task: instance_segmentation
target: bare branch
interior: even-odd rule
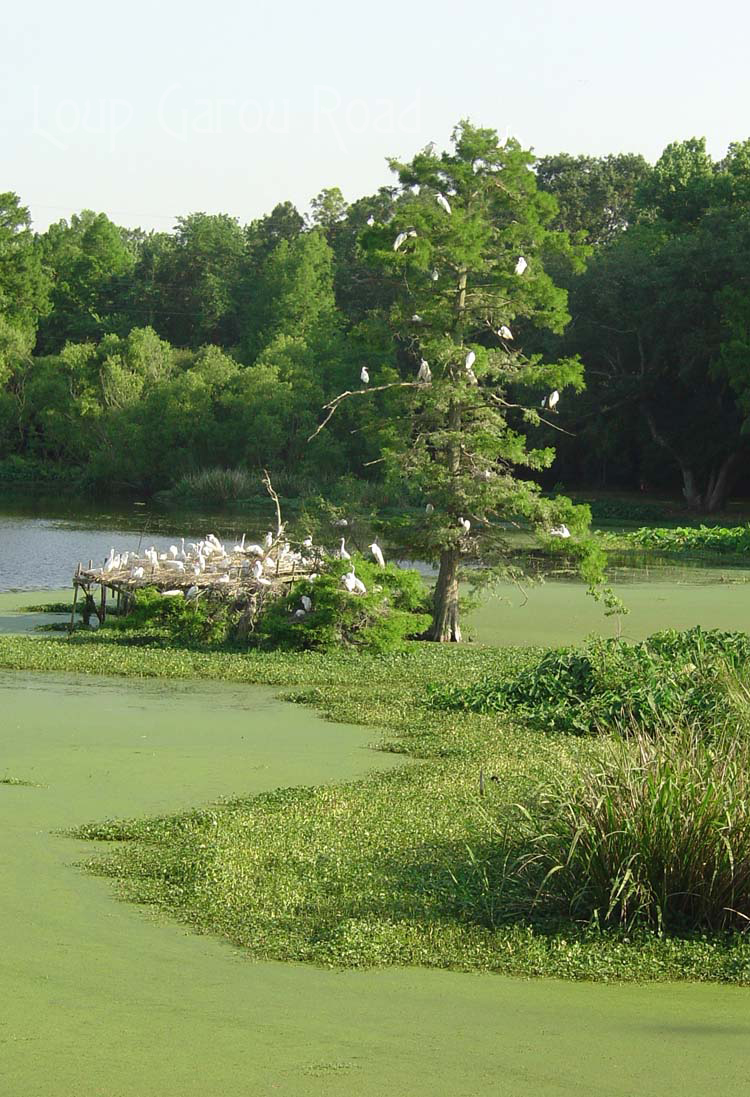
[[[329,412],[324,419],[308,439],[309,443],[322,431],[333,416],[340,405],[344,400],[352,396],[365,395],[395,388],[427,388],[429,383],[418,382],[394,382],[379,386],[357,390],[348,390],[340,394],[327,404],[323,406],[323,410]]]
[[[268,471],[264,469],[262,481],[275,505],[277,520],[277,541],[281,538],[283,531],[283,525],[279,498],[276,492],[273,488]]]

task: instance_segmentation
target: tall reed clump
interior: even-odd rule
[[[709,742],[696,728],[688,726],[655,736],[641,729],[606,742],[597,764],[570,781],[562,779],[542,796],[535,811],[524,810],[524,852],[512,871],[539,912],[624,928],[646,927],[663,932],[744,930],[750,926],[750,749],[743,734],[724,732]]]
[[[214,503],[226,504],[253,497],[260,493],[260,478],[257,472],[252,472],[242,468],[226,468],[215,467],[185,474],[177,482],[172,492],[178,498],[209,504]]]

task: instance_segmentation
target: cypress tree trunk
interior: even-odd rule
[[[437,642],[461,642],[461,633],[459,624],[458,581],[459,551],[451,549],[441,553],[439,572],[434,594],[433,611],[433,623],[427,638]]]

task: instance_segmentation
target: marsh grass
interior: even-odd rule
[[[500,843],[509,852],[514,842],[525,849],[516,864],[506,864],[506,876],[526,884],[526,893],[536,908],[591,923],[647,928],[660,932],[747,930],[750,925],[750,751],[746,735],[726,732],[709,741],[697,727],[676,726],[653,734],[638,728],[607,739],[593,765],[589,764],[572,780],[555,777],[532,810],[523,809],[523,824],[512,840],[506,835]]]

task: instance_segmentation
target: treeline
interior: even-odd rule
[[[265,464],[291,478],[378,477],[378,458],[398,425],[397,394],[349,402],[327,430],[308,445],[326,399],[358,384],[362,365],[368,366],[372,385],[412,375],[415,347],[391,336],[388,311],[408,299],[409,288],[369,261],[360,239],[368,223],[387,224],[407,197],[405,188],[391,187],[347,205],[337,187],[320,192],[306,219],[288,202],[245,227],[228,215],[190,214],[170,234],[126,229],[89,210],[36,235],[20,199],[10,191],[0,196],[0,477],[71,475],[93,485],[149,492],[171,486],[185,474],[207,466],[253,469]],[[747,417],[750,405],[750,142],[733,144],[720,162],[710,158],[701,139],[671,144],[653,167],[639,156],[529,158],[528,186],[546,191],[556,202],[553,225],[574,248],[547,249],[544,268],[568,293],[570,323],[559,335],[543,334],[522,316],[509,317],[516,345],[528,354],[579,355],[585,365],[586,392],[560,401],[555,427],[529,427],[558,448],[551,484],[683,492],[691,507],[711,511],[722,506],[731,487],[747,487]]]

